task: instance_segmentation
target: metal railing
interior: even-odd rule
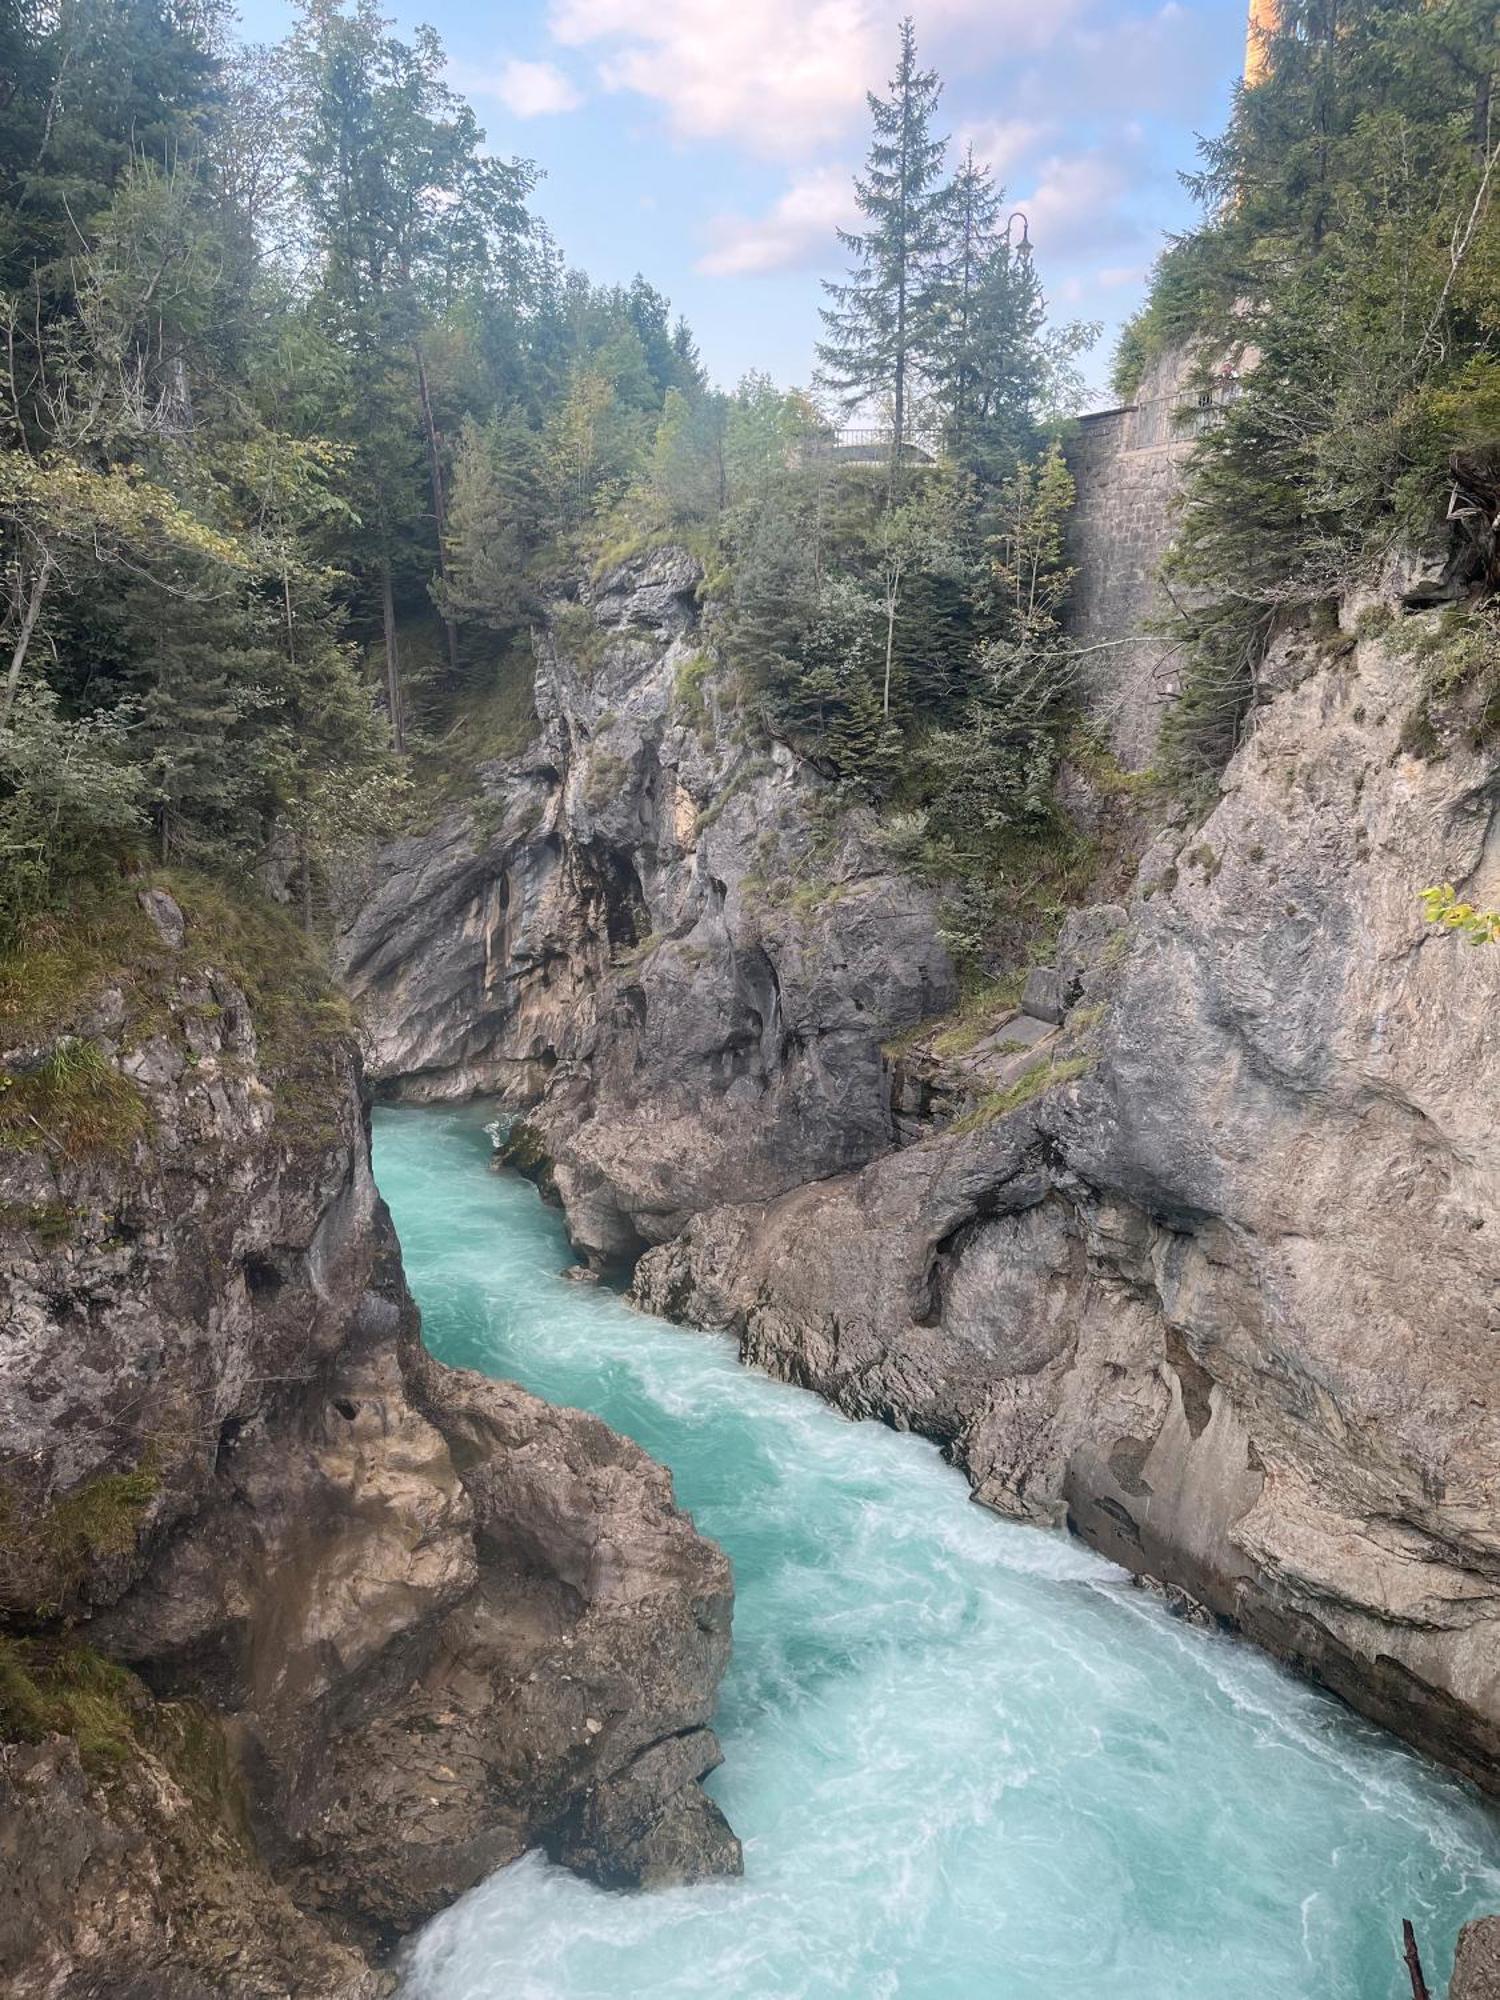
[[[890,427],[846,426],[808,433],[800,442],[799,449],[804,458],[828,458],[850,463],[880,463],[889,458],[894,435]],[[936,440],[924,435],[908,434],[902,445],[902,456],[929,460],[936,456]]]

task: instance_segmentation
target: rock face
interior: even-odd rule
[[[537,666],[538,741],[521,761],[485,772],[483,809],[385,850],[339,944],[340,971],[368,1029],[375,1081],[414,1099],[491,1089],[541,1127],[578,1245],[598,1261],[626,1258],[677,1233],[692,1213],[728,1199],[767,1197],[870,1160],[892,1144],[894,1126],[883,1040],[952,1004],[957,990],[931,896],[893,869],[861,815],[830,816],[824,782],[781,744],[764,745],[736,716],[700,648],[697,564],[673,550],[627,563],[554,618]]]
[[[1460,1934],[1448,2000],[1500,2000],[1500,1918],[1488,1917],[1466,1924]]]
[[[1112,915],[1073,926],[1067,1081],[968,1133],[933,1134],[848,1176],[703,1214],[640,1265],[637,1296],[661,1312],[739,1331],[748,1357],[839,1402],[943,1439],[991,1506],[1072,1524],[1106,1553],[1189,1593],[1428,1751],[1494,1788],[1500,1748],[1500,1149],[1490,1077],[1500,958],[1426,926],[1416,891],[1447,878],[1478,904],[1500,901],[1500,761],[1456,724],[1439,759],[1402,748],[1413,670],[1397,649],[1372,639],[1325,654],[1287,649],[1274,665],[1280,686],[1227,775],[1220,804],[1198,831],[1165,835],[1143,865],[1123,933]]]
[[[1416,891],[1448,878],[1478,903],[1500,901],[1500,765],[1458,715],[1437,758],[1411,754],[1415,671],[1404,651],[1377,638],[1287,642],[1268,667],[1265,705],[1205,824],[1161,831],[1126,899],[1071,916],[1051,966],[1032,970],[1023,1014],[993,1027],[961,1075],[906,1030],[953,999],[929,900],[882,859],[873,828],[831,814],[819,780],[782,749],[739,740],[720,680],[697,655],[692,565],[668,553],[630,564],[555,623],[538,675],[542,736],[531,756],[486,781],[505,811],[484,838],[455,821],[392,852],[344,939],[343,960],[389,1087],[416,1096],[492,1085],[533,1120],[576,1242],[595,1264],[638,1256],[637,1296],[654,1310],[739,1332],[746,1357],[840,1403],[942,1439],[991,1506],[1076,1528],[1112,1556],[1210,1607],[1437,1756],[1493,1786],[1500,1740],[1500,1450],[1494,1304],[1500,1269],[1500,1159],[1486,1068],[1500,962],[1425,926]],[[1162,478],[1176,478],[1176,446],[1161,434]]]
[[[0,1441],[6,1469],[0,1520],[0,1785],[13,1870],[0,1891],[0,1957],[16,1994],[300,1995],[357,2000],[385,1989],[366,1959],[493,1869],[534,1844],[612,1884],[680,1880],[738,1870],[738,1844],[696,1782],[719,1761],[709,1721],[729,1645],[729,1565],[674,1506],[667,1474],[592,1419],[430,1361],[374,1185],[352,1044],[319,997],[252,1006],[241,971],[176,903],[160,895],[111,944],[124,973],[79,980],[46,1033],[0,1051],[16,1099],[50,1109],[34,1140],[13,1116],[0,1152]],[[79,1108],[111,1108],[107,1145]]]

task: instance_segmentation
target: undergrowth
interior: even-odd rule
[[[17,1152],[45,1148],[75,1160],[90,1155],[122,1153],[148,1127],[147,1107],[135,1086],[116,1068],[96,1041],[64,1036],[34,1070],[0,1070],[0,1145]]]
[[[982,1129],[1053,1088],[1082,1076],[1092,1067],[1094,1057],[1083,1055],[1045,1063],[1028,1070],[1005,1090],[989,1094],[953,1125],[954,1135],[962,1135]]]
[[[86,1646],[41,1639],[0,1638],[0,1740],[37,1744],[53,1733],[73,1737],[85,1767],[97,1772],[122,1764],[137,1750],[136,1722],[147,1698],[136,1676]]]

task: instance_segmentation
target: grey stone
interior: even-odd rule
[[[138,892],[138,901],[165,945],[174,950],[182,948],[185,936],[185,921],[182,910],[170,893],[159,888],[148,888]]]
[[[1142,382],[1132,406],[1082,417],[1066,450],[1077,493],[1068,528],[1069,557],[1076,569],[1068,609],[1068,630],[1083,651],[1083,702],[1090,719],[1107,729],[1114,752],[1128,769],[1142,770],[1151,764],[1162,716],[1176,689],[1177,661],[1170,642],[1149,628],[1170,607],[1159,589],[1158,569],[1175,527],[1175,510],[1194,437],[1174,424],[1173,417],[1195,393],[1187,387],[1192,358],[1178,349],[1164,352]]]
[[[1094,984],[1112,971],[1111,954],[1123,951],[1126,939],[1127,911],[1121,904],[1096,904],[1069,912],[1062,925],[1057,950],[1058,997],[1064,1013],[1077,1005]]]
[[[679,671],[701,648],[693,558],[667,549],[622,564],[592,590],[601,653],[587,673],[548,630],[539,639],[536,690],[539,738],[507,771],[499,825],[480,836],[463,814],[383,851],[350,898],[335,956],[366,1027],[372,1074],[413,1101],[492,1090],[511,1111],[524,1111],[544,1141],[575,1244],[595,1265],[630,1258],[713,1201],[774,1194],[881,1154],[898,1136],[883,1042],[956,1002],[956,975],[939,931],[936,894],[892,868],[869,815],[847,815],[831,848],[813,830],[828,785],[783,746],[747,746],[712,677],[699,678],[694,706],[680,698]]]
[[[1500,2000],[1500,1917],[1485,1917],[1466,1924],[1460,1932],[1451,1983],[1448,1989],[1449,2000]]]
[[[1066,1519],[1113,1558],[1186,1594],[1325,1681],[1366,1713],[1493,1790],[1500,1770],[1500,1597],[1492,1557],[1500,1532],[1500,1374],[1492,1307],[1500,1229],[1500,1150],[1487,1078],[1500,1002],[1500,955],[1471,952],[1425,926],[1415,887],[1453,879],[1476,904],[1500,902],[1500,757],[1458,742],[1432,762],[1404,754],[1398,740],[1410,684],[1402,656],[1367,639],[1347,658],[1289,678],[1230,767],[1219,805],[1170,862],[1147,856],[1155,893],[1134,897],[1123,937],[1114,910],[1079,917],[1061,959],[1106,1006],[1082,1042],[1059,1039],[1090,1067],[977,1132],[937,1138],[785,1195],[702,1214],[639,1264],[636,1295],[655,1310],[738,1333],[745,1356],[854,1410],[941,1438],[990,1505],[1031,1518]]]
[[[1061,997],[1058,970],[1052,966],[1034,966],[1027,973],[1021,1004],[1023,1013],[1048,1024],[1058,1025],[1062,1020],[1065,1009]]]
[[[140,1087],[150,1118],[128,1154],[0,1152],[0,1454],[6,1466],[0,1609],[12,1634],[83,1620],[93,1649],[138,1669],[166,1709],[139,1690],[138,1757],[103,1783],[64,1745],[0,1747],[0,1951],[12,1992],[38,1999],[63,1991],[372,2000],[389,1986],[353,1947],[382,1948],[619,1782],[620,1811],[598,1813],[577,1862],[612,1880],[663,1880],[732,1870],[738,1851],[695,1787],[718,1756],[709,1725],[728,1650],[732,1593],[727,1561],[674,1506],[668,1474],[592,1418],[439,1365],[423,1351],[390,1225],[371,1180],[357,1054],[335,1030],[302,1080],[294,1117],[255,1066],[255,1032],[244,993],[214,971],[162,993],[168,1020],[120,1020],[121,1067]],[[57,1535],[58,1506],[130,1475],[140,1484],[88,1538]],[[196,1704],[189,1771],[172,1764],[184,1704]],[[680,1739],[694,1747],[684,1764],[649,1759],[653,1747]],[[654,1770],[650,1815],[625,1806]],[[71,1002],[83,1022],[100,998],[82,991]]]

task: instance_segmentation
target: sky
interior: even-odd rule
[[[627,282],[639,270],[689,318],[711,376],[726,388],[755,368],[790,386],[812,379],[822,278],[841,276],[845,260],[834,230],[854,223],[851,183],[868,141],[867,89],[881,88],[894,66],[899,19],[913,13],[921,59],[945,80],[938,124],[957,150],[971,142],[1026,217],[1053,319],[1102,321],[1104,330],[1084,365],[1094,405],[1104,404],[1114,335],[1140,299],[1156,251],[1195,214],[1177,173],[1194,165],[1197,135],[1221,129],[1244,53],[1244,0],[703,0],[391,0],[398,33],[428,21],[448,49],[451,83],[473,102],[493,152],[532,159],[545,175],[532,202],[572,262],[601,282]],[[273,39],[291,24],[291,0],[241,0],[241,30],[249,40]]]

